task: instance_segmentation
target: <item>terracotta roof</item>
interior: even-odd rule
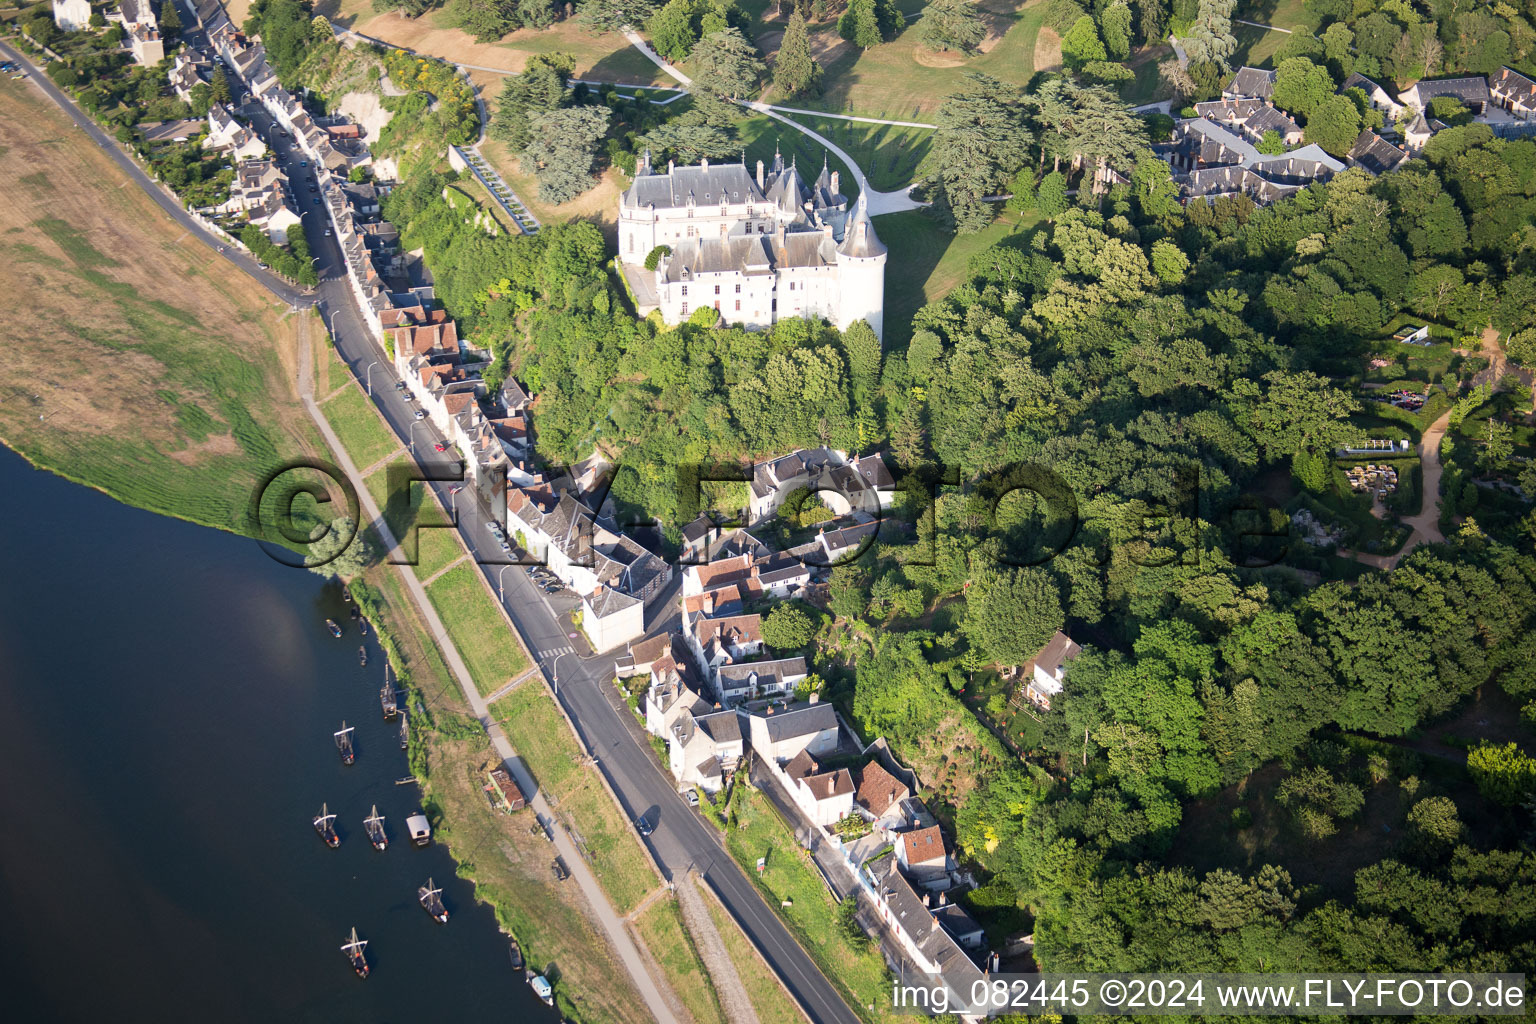
[[[693,625],[696,638],[701,646],[705,646],[712,640],[718,637],[724,642],[737,646],[744,642],[753,643],[761,642],[761,616],[756,614],[725,617],[716,619],[697,619]]]
[[[878,760],[872,760],[861,769],[855,801],[877,817],[882,817],[897,803],[911,794],[907,786],[890,774]]]
[[[751,558],[748,554],[690,567],[703,588],[709,589],[712,584],[719,585],[728,582],[733,578],[744,578],[752,573]]]
[[[941,859],[946,856],[942,835],[938,825],[926,828],[913,830],[903,834],[901,838],[903,845],[906,864],[919,864]]]

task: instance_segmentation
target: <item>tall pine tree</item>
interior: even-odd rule
[[[920,36],[925,45],[934,49],[955,50],[968,54],[973,53],[985,35],[985,29],[969,0],[934,0],[924,8],[923,17],[918,27]]]
[[[791,15],[774,66],[773,78],[776,89],[787,98],[815,91],[820,77],[821,69],[811,56],[805,21],[797,8]]]

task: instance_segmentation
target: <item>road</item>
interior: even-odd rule
[[[645,815],[655,828],[644,840],[670,881],[693,869],[713,887],[730,913],[815,1024],[856,1024],[858,1018],[721,845],[711,826],[680,797],[675,782],[656,765],[642,731],[611,685],[613,656],[585,657],[569,649],[578,646],[543,592],[507,557],[485,525],[491,511],[477,501],[460,503],[455,499],[476,493],[469,487],[457,496],[449,492],[455,481],[436,481],[423,484],[456,519],[458,533],[495,592],[504,581],[507,612],[531,655],[553,685],[557,697],[632,821]],[[359,381],[370,381],[373,402],[397,437],[406,442],[417,462],[428,472],[458,471],[458,463],[431,462],[433,443],[448,443],[430,422],[414,420],[415,409],[395,388],[395,369],[357,308],[337,240],[325,234],[328,221],[321,207],[309,202],[308,178],[295,180],[295,194],[303,210],[306,235],[320,275],[316,306],[331,329],[337,352]],[[671,590],[652,604],[664,622],[650,622],[651,629],[671,624]],[[261,114],[252,122],[265,133],[271,122]],[[183,6],[183,26],[196,25]],[[295,158],[279,154],[280,163]]]

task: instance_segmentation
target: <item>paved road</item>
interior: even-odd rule
[[[29,72],[29,80],[62,109],[71,119],[121,166],[127,174],[181,226],[255,279],[279,298],[291,305],[308,306],[312,301],[312,293],[275,275],[260,269],[256,260],[242,249],[231,245],[207,230],[163,187],[145,172],[139,164],[125,152],[115,139],[103,130],[62,91],[55,86],[28,57],[4,42],[0,42],[0,51],[8,59],[20,62]]]
[[[578,653],[553,653],[574,645],[544,594],[505,557],[484,523],[490,511],[480,505],[458,504],[447,481],[424,484],[458,520],[458,531],[493,587],[505,582],[508,612],[529,651],[555,685],[557,696],[630,816],[646,815],[655,827],[646,842],[670,879],[692,868],[709,881],[735,919],[815,1024],[857,1024],[857,1017],[722,847],[712,829],[681,798],[672,779],[657,767],[631,713],[620,706],[611,685],[613,657],[584,658]],[[395,434],[406,442],[418,464],[427,471],[457,470],[457,463],[434,462],[433,442],[445,442],[429,421],[415,421],[413,408],[395,389],[395,370],[355,304],[344,260],[335,239],[325,234],[328,221],[321,207],[312,203],[308,177],[294,177],[294,190],[321,280],[312,301],[331,328],[338,353],[359,380],[370,381],[373,401]],[[85,128],[182,225],[215,248],[220,244],[172,201],[63,95],[44,80],[38,84]],[[311,295],[255,268],[250,259],[230,248],[225,254],[289,304],[310,305]],[[271,124],[264,114],[251,119],[264,133]],[[670,600],[655,604],[671,620]],[[183,26],[196,25],[183,8]],[[285,165],[297,158],[277,156]]]

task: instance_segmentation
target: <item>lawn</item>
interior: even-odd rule
[[[260,478],[296,457],[325,455],[325,448],[297,400],[297,318],[249,277],[233,269],[168,217],[117,165],[25,81],[0,79],[0,179],[9,183],[0,218],[0,259],[13,300],[41,330],[28,330],[25,343],[12,346],[0,374],[0,437],[28,460],[138,507],[223,529],[253,532],[245,510]]]
[[[1233,25],[1233,34],[1238,44],[1237,49],[1231,59],[1234,68],[1240,66],[1269,67],[1275,66],[1274,56],[1290,38],[1290,34],[1257,28],[1249,25]]]
[[[805,1018],[756,949],[712,893],[701,883],[701,896],[720,935],[725,951],[734,965],[761,1024],[804,1024]]]
[[[884,961],[873,945],[855,951],[837,929],[835,903],[808,857],[763,795],[744,786],[732,802],[738,825],[726,830],[725,841],[728,851],[774,906],[829,979],[837,986],[860,1017],[866,1020],[899,1019],[887,1009],[890,1002]],[[759,857],[766,857],[766,867],[760,875],[755,867]],[[872,1004],[877,1008],[873,1013],[866,1008]]]
[[[477,567],[466,563],[451,569],[427,587],[428,595],[463,657],[480,693],[485,696],[494,692],[529,666],[518,641],[480,579]]]
[[[406,465],[404,458],[387,466],[381,467],[365,479],[365,484],[381,510],[392,532],[403,548],[393,556],[396,561],[414,565],[418,578],[424,582],[451,563],[464,556],[465,551],[452,529],[425,525],[429,523],[449,523],[448,515],[434,499],[431,503],[432,514],[423,518],[421,511],[427,492],[423,483],[411,481],[407,491],[389,492],[388,470],[394,465]],[[418,526],[412,539],[412,525]]]
[[[815,98],[796,98],[790,105],[828,111],[901,120],[929,121],[947,95],[962,87],[964,71],[974,70],[1017,85],[1026,85],[1036,72],[1036,43],[1042,27],[1049,24],[1058,10],[1047,0],[980,0],[977,6],[990,32],[979,55],[963,59],[959,54],[930,52],[920,48],[915,24],[891,41],[862,52],[837,36],[835,17],[812,27],[812,46],[823,66],[823,95]],[[764,53],[775,53],[784,27],[780,20],[754,22],[754,32]],[[921,8],[921,4],[901,4],[910,14]]]
[[[1243,0],[1234,11],[1234,18],[1282,28],[1315,32],[1320,22],[1318,15],[1306,8],[1304,0]]]
[[[361,386],[355,384],[343,389],[319,406],[359,470],[364,471],[401,447],[398,439],[383,422]]]
[[[1013,233],[1033,226],[1039,220],[1036,214],[1018,215],[1004,212],[988,227],[974,234],[951,235],[920,210],[879,216],[874,222],[877,234],[893,254],[886,266],[884,335],[887,347],[904,347],[911,334],[911,318],[923,305],[941,298],[966,279],[970,259],[984,249],[1001,241]]]
[[[642,940],[663,968],[674,990],[697,1024],[709,1024],[726,1019],[712,981],[695,946],[694,940],[685,925],[675,896],[667,895],[658,899],[634,920],[634,926]]]
[[[314,380],[313,387],[314,395],[318,401],[323,401],[334,391],[352,379],[348,369],[339,357],[322,328],[312,333],[312,349]]]
[[[493,705],[490,709],[541,790],[587,854],[587,860],[609,898],[622,915],[634,909],[660,882],[646,855],[593,767],[582,764],[576,741],[548,692],[533,679]]]
[[[792,115],[792,119],[817,131],[845,151],[863,170],[875,191],[891,191],[909,186],[917,179],[919,170],[928,153],[933,133],[926,129],[879,125],[806,115]]]

